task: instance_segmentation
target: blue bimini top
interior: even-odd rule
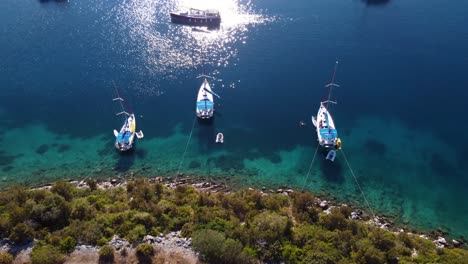
[[[129,140],[131,133],[127,131],[123,133],[121,131],[116,138],[116,142],[119,143],[128,143],[129,141]]]
[[[203,110],[207,111],[208,110],[212,110],[213,108],[213,102],[208,100],[209,99],[204,99],[202,100],[197,102],[197,109],[199,110]]]
[[[323,128],[321,129],[320,130],[320,134],[323,139],[333,139],[338,138],[338,134],[336,129],[327,128]]]

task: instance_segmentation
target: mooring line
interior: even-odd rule
[[[343,153],[343,156],[348,167],[362,195],[367,206],[373,217],[373,219],[375,219],[375,215],[373,209],[372,209],[368,200],[355,175],[353,170],[350,165],[346,156],[343,150],[340,151]]]
[[[189,144],[191,140],[197,117],[198,116],[195,116],[193,122],[190,134],[184,151],[183,155],[179,164],[175,180],[177,180],[178,175],[179,177],[180,170],[185,158],[186,153],[188,149]]]
[[[319,143],[317,143],[317,147],[316,147],[314,155],[312,160],[309,166],[308,172],[302,188],[302,191],[304,191],[305,186],[307,182],[309,176],[315,159],[319,148]]]
[[[90,179],[91,174],[92,174],[99,169],[99,168],[102,164],[104,160],[107,156],[115,147],[116,146],[111,146],[113,147],[108,150],[110,151],[107,151],[103,157],[98,163],[96,167],[92,170],[91,171],[82,181],[86,181],[89,177]]]

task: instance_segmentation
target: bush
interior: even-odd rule
[[[147,234],[146,231],[145,226],[141,225],[136,225],[133,229],[129,231],[128,235],[126,237],[130,243],[136,243],[142,240],[143,237]]]
[[[139,245],[138,245],[136,249],[136,253],[140,256],[145,257],[150,257],[154,255],[154,249],[152,245],[147,243],[143,243]]]
[[[348,226],[347,220],[346,219],[343,215],[342,213],[337,210],[332,210],[332,213],[329,215],[321,215],[319,220],[320,224],[329,230],[332,231],[336,229],[341,230],[345,230]]]
[[[74,219],[84,220],[88,220],[93,218],[95,213],[94,207],[91,206],[89,202],[86,198],[79,198],[75,200],[72,202],[71,217]]]
[[[102,262],[113,262],[114,258],[114,247],[113,247],[109,245],[102,246],[98,253],[99,255],[99,261]]]
[[[238,263],[242,263],[241,259],[240,258],[242,254],[243,247],[241,243],[239,241],[229,238],[223,243],[222,248],[224,263],[228,264],[230,263],[234,264]]]
[[[35,220],[40,224],[44,226],[50,227],[54,229],[60,228],[68,223],[68,218],[71,210],[70,206],[63,197],[56,194],[47,195],[41,202],[33,206],[31,213],[31,217]]]
[[[192,240],[193,247],[199,252],[203,260],[209,263],[223,263],[223,251],[222,246],[225,241],[225,235],[218,231],[208,229],[204,229],[195,233]]]
[[[254,217],[253,222],[254,230],[255,230],[254,234],[256,238],[265,239],[269,243],[273,243],[277,240],[281,240],[285,238],[286,230],[287,232],[289,222],[288,217],[279,215],[277,213],[266,211]]]
[[[51,192],[55,193],[61,196],[66,200],[69,201],[72,199],[74,192],[77,189],[72,184],[67,182],[59,181],[52,185]]]
[[[89,187],[91,191],[93,191],[97,189],[97,184],[96,180],[92,179],[88,179],[87,181],[86,179],[86,182]]]
[[[69,236],[60,241],[60,248],[62,252],[66,253],[70,253],[74,251],[76,244],[76,240],[73,238]]]
[[[44,245],[46,246],[38,247],[34,247],[32,252],[31,255],[31,260],[32,264],[60,264],[64,262],[65,260],[65,256],[61,253],[59,249],[50,245]]]
[[[32,240],[34,236],[34,230],[29,226],[23,223],[18,223],[13,229],[9,237],[9,239],[16,243],[19,243],[28,242]]]
[[[7,253],[0,253],[0,264],[9,264],[13,263],[14,258],[13,257],[11,254]]]
[[[300,260],[302,255],[302,250],[296,246],[289,243],[287,243],[287,244],[283,246],[281,250],[282,252],[282,258],[285,263],[299,263]]]

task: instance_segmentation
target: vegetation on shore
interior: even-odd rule
[[[86,188],[79,188],[67,182],[57,182],[49,189],[27,189],[20,187],[12,187],[0,193],[0,235],[16,243],[23,243],[37,239],[30,257],[33,263],[62,263],[66,255],[72,252],[77,244],[103,246],[99,254],[104,259],[112,261],[114,249],[107,244],[115,234],[138,246],[145,235],[157,236],[161,233],[181,230],[182,236],[191,237],[194,249],[200,252],[201,260],[208,263],[255,263],[259,261],[296,263],[467,263],[468,251],[460,248],[437,248],[432,241],[402,232],[397,234],[360,221],[350,219],[351,209],[345,206],[333,208],[330,214],[323,213],[310,192],[292,192],[288,195],[265,193],[255,190],[241,190],[227,193],[221,192],[200,191],[189,185],[180,185],[175,188],[168,188],[162,183],[150,183],[144,179],[127,182],[126,187],[119,187],[103,190],[96,187],[96,181],[90,180]],[[149,247],[140,244],[136,251],[141,258],[152,258],[155,252]],[[0,254],[1,263],[9,263],[10,255]]]

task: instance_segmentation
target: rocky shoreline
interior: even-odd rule
[[[392,232],[396,234],[402,233],[413,234],[425,239],[432,241],[438,248],[451,247],[462,247],[468,243],[462,237],[460,240],[448,239],[443,232],[439,230],[428,233],[416,233],[407,231],[401,226],[384,217],[376,216],[372,216],[361,209],[343,204],[334,203],[329,200],[321,198],[316,198],[316,205],[324,210],[321,213],[330,214],[332,209],[346,206],[352,209],[349,218],[367,223]],[[151,244],[159,254],[171,256],[176,255],[187,263],[198,263],[198,253],[192,249],[191,238],[187,238],[181,237],[180,231],[155,236],[146,235],[139,244],[144,243]],[[233,191],[225,182],[216,181],[212,179],[206,180],[185,176],[173,179],[160,177],[151,178],[147,179],[150,184],[162,183],[167,187],[173,189],[180,185],[188,185],[193,186],[197,191],[217,193],[218,192],[229,193]],[[5,238],[0,241],[0,253],[7,252],[15,256],[15,261],[12,263],[27,263],[33,247],[36,241],[31,242],[27,244],[17,245]],[[98,247],[86,245],[77,245],[65,263],[79,263],[85,259],[93,262],[99,259],[98,252],[100,248]],[[133,245],[126,240],[115,235],[108,243],[117,251],[118,259],[127,258],[120,252],[135,252],[137,245]],[[126,188],[128,182],[135,179],[132,177],[129,179],[115,178],[107,180],[96,180],[96,188],[103,190],[120,187]],[[274,190],[263,187],[259,192],[263,195],[275,193],[288,196],[297,190],[285,187]],[[68,181],[78,188],[88,188],[88,184],[85,179],[80,181]],[[31,189],[48,189],[52,188],[52,184],[49,184]],[[417,256],[417,251],[412,253]]]

